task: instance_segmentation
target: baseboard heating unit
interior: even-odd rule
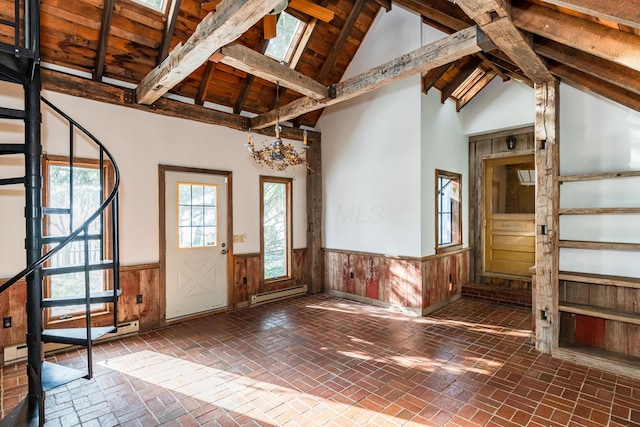
[[[97,343],[119,338],[139,332],[139,321],[132,321],[119,324],[117,332],[104,335],[95,341]],[[27,344],[19,344],[4,347],[4,365],[10,363],[19,362],[27,359]],[[48,343],[43,343],[43,349],[46,354],[52,354],[74,346],[68,344]]]
[[[304,285],[278,290],[252,295],[250,297],[250,305],[253,306],[283,299],[308,293],[308,287],[306,284]]]

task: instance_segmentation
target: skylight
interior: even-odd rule
[[[163,12],[167,0],[133,0],[152,9],[156,10],[160,12]]]
[[[281,12],[276,28],[276,32],[277,36],[269,41],[265,54],[266,55],[280,62],[290,62],[292,56],[299,42],[305,26],[303,22],[289,14],[285,12]]]

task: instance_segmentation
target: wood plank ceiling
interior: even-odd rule
[[[328,87],[340,81],[377,15],[393,7],[403,7],[421,15],[423,22],[447,34],[452,34],[476,25],[490,37],[498,48],[487,52],[477,51],[423,73],[423,91],[440,90],[442,103],[451,98],[459,111],[494,78],[515,79],[533,87],[533,81],[548,79],[551,75],[640,111],[640,0],[483,0],[310,0],[334,12],[331,22],[323,22],[288,7],[287,11],[307,23],[307,29],[289,70],[258,65],[267,45],[263,32],[263,20],[253,15],[249,27],[236,39],[228,30],[219,43],[233,42],[228,47],[214,46],[215,54],[185,71],[175,84],[168,84],[169,93],[189,99],[196,106],[215,105],[239,119],[233,123],[246,123],[246,116],[258,115],[259,122],[266,123],[276,106],[276,80],[283,78],[298,82],[281,89],[281,107],[306,98],[319,102]],[[97,82],[121,82],[140,89],[160,64],[168,70],[176,67],[179,59],[169,63],[176,49],[184,49],[208,13],[206,5],[211,0],[171,0],[164,13],[154,11],[131,0],[41,0],[41,58],[44,63],[55,65]],[[300,110],[300,115],[291,114],[293,126],[315,127],[325,104],[317,108]],[[264,6],[255,0],[243,0],[232,5],[247,14]],[[225,26],[215,19],[228,15],[240,19],[230,7],[215,17],[210,16],[208,26]],[[11,17],[13,1],[0,0],[0,18]],[[0,42],[11,36],[0,30]],[[63,88],[62,79],[56,76],[57,87]],[[233,1],[226,0],[217,8],[222,8]]]

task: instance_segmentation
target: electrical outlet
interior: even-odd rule
[[[3,317],[3,328],[11,328],[12,326],[12,317],[8,316],[10,317]]]
[[[452,282],[449,282],[449,291],[451,292],[453,290],[453,286]]]
[[[243,285],[247,285],[247,277],[243,277]]]
[[[136,297],[136,304],[142,304],[143,300],[143,298],[142,294],[137,294]]]
[[[353,279],[354,277],[354,272],[350,272],[350,278]]]

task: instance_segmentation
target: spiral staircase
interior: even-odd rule
[[[118,227],[118,197],[119,175],[117,165],[108,150],[94,136],[59,109],[41,96],[39,49],[39,0],[15,0],[13,11],[1,11],[0,16],[0,81],[22,86],[24,93],[23,109],[0,107],[0,126],[7,121],[24,121],[24,143],[0,143],[0,156],[24,156],[24,176],[0,178],[0,186],[24,186],[25,197],[26,251],[26,268],[0,286],[0,294],[13,286],[23,286],[26,280],[27,348],[26,372],[28,379],[28,395],[17,407],[0,421],[0,426],[20,426],[43,425],[45,420],[44,401],[47,391],[78,379],[92,377],[92,345],[97,338],[117,330],[118,297],[121,291],[119,286]],[[43,107],[48,109],[68,124],[69,204],[65,207],[43,207],[41,123]],[[78,134],[95,146],[96,157],[102,172],[107,161],[112,165],[114,173],[113,181],[100,172],[100,206],[79,225],[73,225],[74,211],[74,160],[77,155]],[[45,361],[43,355],[43,343],[58,343],[86,347],[87,369],[78,370]],[[84,327],[57,329],[44,328],[44,310],[79,305],[83,307]],[[46,295],[57,295],[54,291],[44,292],[48,278],[70,274],[83,276],[84,290],[78,294],[52,298]],[[47,216],[68,216],[69,230],[62,236],[48,236],[43,234]],[[81,260],[70,265],[52,265],[52,258],[70,244],[82,247]],[[94,327],[92,320],[92,304],[106,304],[113,317],[111,326]],[[103,283],[100,291],[92,290],[90,274],[97,271]],[[99,246],[99,256],[89,255],[90,247]],[[104,220],[106,214],[110,215],[111,221]],[[54,286],[55,281],[51,280],[49,286]],[[4,38],[3,34],[13,34]]]

